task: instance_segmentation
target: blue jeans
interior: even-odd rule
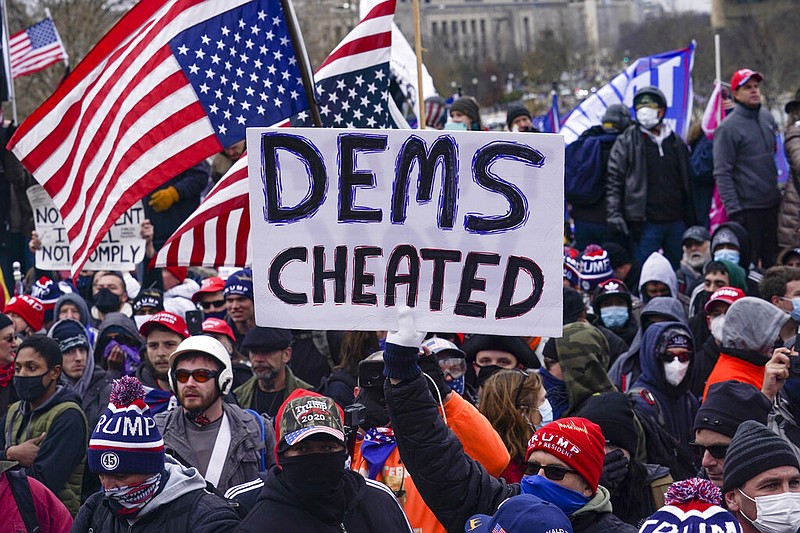
[[[584,250],[590,244],[602,245],[606,241],[607,229],[605,223],[601,223],[586,221],[574,219],[574,232],[577,250]]]
[[[662,249],[664,255],[670,262],[674,270],[678,268],[682,254],[682,236],[687,227],[682,220],[668,223],[645,223],[642,229],[641,235],[634,242],[634,256],[642,265],[652,253]]]

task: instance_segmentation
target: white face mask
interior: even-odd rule
[[[737,489],[745,497],[756,504],[757,515],[754,521],[742,512],[742,516],[754,526],[760,533],[796,533],[800,527],[800,492],[787,492],[774,495],[752,497]]]
[[[659,110],[649,107],[642,107],[636,111],[636,117],[639,124],[648,129],[651,129],[656,126],[660,122],[660,118],[658,115]]]
[[[542,419],[540,423],[536,427],[537,430],[549,423],[553,421],[553,410],[549,400],[545,399],[544,401],[538,408],[539,413]]]
[[[665,377],[668,383],[673,386],[678,386],[684,379],[687,373],[689,365],[689,361],[685,362],[681,362],[679,359],[675,358],[671,363],[664,363]]]
[[[720,315],[715,317],[710,320],[710,331],[715,340],[719,343],[722,343],[722,331],[724,326],[725,320],[725,315]]]

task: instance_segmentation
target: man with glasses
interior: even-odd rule
[[[690,192],[689,151],[684,141],[674,132],[670,121],[664,121],[668,103],[664,94],[656,87],[648,86],[638,90],[633,100],[636,117],[636,127],[629,128],[616,139],[609,156],[606,188],[608,229],[617,235],[630,238],[635,257],[641,265],[654,252],[662,248],[673,269],[678,269],[682,253],[681,244],[683,234],[687,227],[694,224],[695,216]]]
[[[14,373],[14,363],[16,339],[15,328],[13,321],[7,315],[0,313],[0,417],[4,416],[10,404],[17,398],[13,391],[12,380]]]
[[[225,296],[222,294],[226,284],[220,277],[214,276],[202,280],[199,290],[192,296],[192,300],[200,306],[203,312],[205,318],[210,318],[225,319],[227,313]]]
[[[222,492],[233,486],[257,478],[259,473],[274,462],[272,450],[276,441],[271,425],[231,403],[225,402],[222,398],[232,389],[233,375],[229,353],[220,342],[206,334],[184,339],[169,358],[169,381],[181,407],[158,415],[154,418],[163,437],[166,450],[175,458],[186,466],[195,467],[205,479]]]
[[[694,440],[690,445],[698,458],[702,460],[702,467],[706,477],[718,487],[722,487],[726,452],[739,425],[747,420],[754,420],[766,425],[771,405],[769,400],[759,391],[747,384],[734,381],[727,381],[712,385],[694,420]]]
[[[385,389],[392,425],[396,433],[397,444],[406,467],[413,472],[416,486],[426,503],[449,532],[461,530],[474,513],[494,514],[503,501],[520,493],[531,494],[554,504],[568,516],[575,533],[634,533],[636,528],[623,522],[613,515],[608,491],[599,484],[604,461],[605,441],[599,426],[583,418],[563,418],[547,424],[537,431],[529,442],[526,456],[527,470],[520,484],[509,484],[504,480],[493,477],[466,454],[454,433],[449,431],[430,392],[418,364],[419,343],[424,339],[424,334],[416,330],[411,308],[401,308],[398,314],[399,331],[387,335],[384,357],[384,373],[391,383]]]

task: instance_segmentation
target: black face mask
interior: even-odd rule
[[[94,296],[95,307],[103,314],[119,311],[121,307],[121,303],[120,296],[115,294],[106,288],[101,288]]]
[[[290,457],[281,457],[279,461],[282,479],[302,505],[326,523],[339,523],[344,515],[346,504],[345,484],[344,480],[345,470],[346,451],[342,451],[333,453],[319,453]]]
[[[19,398],[25,401],[31,402],[41,397],[46,391],[52,382],[52,380],[48,385],[44,385],[43,378],[49,371],[36,376],[23,376],[15,375],[13,378],[13,384],[16,392]]]
[[[486,380],[497,373],[504,369],[496,365],[489,365],[487,366],[480,367],[477,377],[479,387],[482,387]]]
[[[390,422],[384,394],[382,388],[374,388],[370,387],[361,389],[355,402],[363,404],[366,407],[364,429],[368,429],[378,427],[384,427],[388,426]]]

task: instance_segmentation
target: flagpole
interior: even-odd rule
[[[309,105],[309,110],[315,127],[322,127],[321,118],[317,104],[315,90],[310,62],[297,19],[291,0],[281,0],[281,5],[287,20],[287,29],[298,59],[302,79],[307,101]]]
[[[720,89],[720,96],[722,90],[721,67],[721,53],[720,36],[717,32],[714,37],[715,53],[715,76]],[[722,119],[722,99],[720,98],[720,105],[717,105],[715,110],[717,123],[718,126]]]
[[[2,19],[2,36],[3,58],[4,68],[7,78],[7,84],[9,93],[8,97],[12,110],[12,123],[17,125],[17,108],[15,95],[13,78],[10,65],[9,36],[6,0],[0,0],[0,8],[3,12],[0,15]]]
[[[418,114],[419,120],[418,129],[425,129],[426,123],[423,89],[422,54],[421,24],[420,19],[420,11],[419,0],[413,0],[413,13],[415,29],[415,45],[417,73],[417,79],[418,87],[417,94]]]

